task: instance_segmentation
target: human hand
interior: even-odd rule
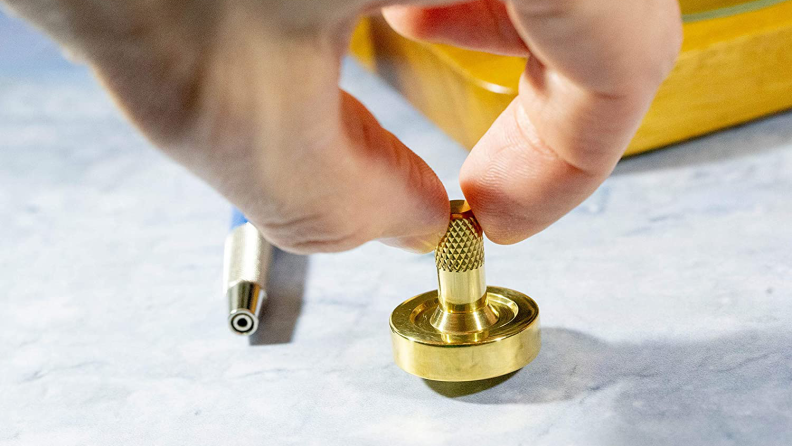
[[[338,88],[339,65],[357,15],[384,6],[367,0],[1,0],[55,38],[73,55],[87,62],[135,124],[152,142],[213,186],[241,209],[274,245],[300,253],[346,250],[373,239],[418,251],[430,251],[446,229],[449,209],[445,189],[429,167],[376,121],[360,103]],[[517,97],[474,148],[461,171],[461,188],[489,238],[497,243],[516,243],[545,228],[584,200],[607,177],[633,135],[656,90],[673,65],[681,40],[680,14],[676,0],[628,2],[613,0],[514,0],[505,4],[494,0],[457,3],[410,0],[384,9],[385,18],[405,36],[500,53],[530,56]]]

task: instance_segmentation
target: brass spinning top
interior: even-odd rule
[[[484,267],[483,233],[467,202],[463,200],[453,200],[451,204],[451,219],[446,233],[434,251],[438,277],[438,289],[418,295],[400,304],[392,313],[390,323],[395,361],[405,371],[423,378],[440,381],[471,381],[501,376],[522,368],[537,356],[541,345],[538,306],[529,296],[510,289],[486,285]]]

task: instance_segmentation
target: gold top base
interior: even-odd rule
[[[395,361],[405,371],[423,378],[438,381],[471,381],[497,377],[517,370],[528,364],[538,355],[541,344],[538,305],[529,297],[511,289],[489,286],[487,290],[487,305],[497,318],[489,327],[482,331],[458,334],[438,330],[431,321],[440,304],[436,290],[416,296],[399,305],[392,313],[390,323]]]

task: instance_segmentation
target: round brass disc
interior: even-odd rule
[[[430,319],[438,305],[437,290],[418,295],[404,302],[393,311],[390,322],[395,361],[405,371],[426,379],[441,381],[471,381],[496,377],[518,370],[532,361],[538,354],[541,344],[538,306],[529,296],[510,289],[491,286],[487,288],[488,301],[499,319],[485,331],[460,335],[451,335],[440,332],[430,323]]]

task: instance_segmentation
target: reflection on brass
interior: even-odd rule
[[[224,288],[229,305],[229,313],[228,320],[230,329],[235,333],[242,335],[251,335],[258,329],[260,310],[266,299],[266,283],[271,253],[271,247],[256,228],[250,223],[245,223],[233,229],[227,237],[225,244],[225,255]]]
[[[470,381],[491,378],[514,372],[532,361],[537,355],[541,346],[538,305],[529,297],[516,291],[500,287],[486,286],[484,267],[483,232],[465,200],[451,201],[451,220],[447,231],[435,250],[435,260],[438,278],[438,289],[413,297],[397,307],[392,314],[390,322],[395,361],[405,371],[426,379],[441,381]]]

